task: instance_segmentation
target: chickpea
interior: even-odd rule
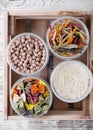
[[[41,52],[42,51],[38,52],[38,55],[41,56],[42,55]]]
[[[36,65],[39,65],[39,62],[36,62]]]
[[[32,40],[31,42],[34,43],[36,41]]]
[[[42,60],[46,60],[46,56],[42,56]]]
[[[35,71],[33,69],[29,72],[33,73]]]
[[[34,44],[35,44],[36,47],[38,44],[38,42],[36,40]]]
[[[24,42],[27,44],[30,42],[27,40]]]
[[[21,42],[24,43],[25,43],[25,38],[21,38]]]
[[[12,58],[14,59],[14,61],[18,59],[18,57],[16,56]]]
[[[30,65],[30,69],[33,69],[32,65],[31,67]]]
[[[28,49],[24,46],[23,49],[25,51]]]
[[[20,71],[20,68],[17,68],[17,71]]]
[[[16,39],[18,40],[15,41],[17,46],[20,44],[20,40]]]
[[[15,54],[12,54],[12,57],[15,57]]]
[[[32,41],[30,37],[28,40],[30,43]]]
[[[43,65],[45,61],[43,59],[41,62],[42,66]]]
[[[35,49],[35,52],[39,52],[40,50],[39,49]]]
[[[34,56],[37,57],[38,57],[38,53],[34,53]]]
[[[12,49],[9,51],[12,53],[15,51]]]
[[[30,70],[25,71],[28,73],[30,73]]]
[[[37,56],[36,61],[40,61],[40,58],[38,57]]]
[[[31,57],[31,56],[28,52],[27,57]]]
[[[20,52],[24,53],[24,50],[22,49],[21,48]]]
[[[35,64],[36,61],[35,60],[31,60],[33,61],[31,62]]]
[[[19,51],[15,51],[15,54],[18,55],[19,53]]]
[[[26,53],[24,52],[23,51],[22,56],[26,56]]]
[[[21,45],[19,45],[19,47],[21,50],[23,46]]]
[[[32,63],[32,67],[36,67],[36,64]]]
[[[28,51],[31,51],[33,49],[30,47],[28,47]]]
[[[13,42],[12,48],[15,49],[15,47],[16,47],[14,43]]]
[[[26,71],[27,71],[27,67],[26,69],[25,66],[23,70]]]
[[[39,70],[41,68],[38,66],[37,65],[36,70]]]
[[[36,70],[35,66],[33,69],[34,73]]]
[[[33,61],[37,58],[33,55],[32,57]]]
[[[30,44],[30,47],[33,48],[35,46],[32,44]]]

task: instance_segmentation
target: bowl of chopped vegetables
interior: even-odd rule
[[[74,59],[79,57],[85,52],[88,47],[89,43],[89,34],[88,30],[86,26],[82,21],[75,17],[67,16],[62,16],[64,17],[59,18],[52,22],[52,23],[49,27],[47,31],[46,38],[50,51],[57,57],[64,60],[70,59]]]
[[[52,94],[51,90],[47,82],[44,80],[40,78],[32,77],[24,77],[22,78],[21,78],[15,82],[11,90],[10,95],[10,102],[12,107],[17,114],[20,115],[27,117],[40,117],[48,113],[49,110],[52,104],[53,97]]]

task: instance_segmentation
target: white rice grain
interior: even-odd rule
[[[55,70],[53,78],[52,83],[54,87],[54,88],[59,96],[64,98],[67,99],[71,99],[71,100],[80,98],[81,97],[85,94],[88,88],[89,79],[89,75],[84,66],[83,66],[77,62],[69,62],[69,64],[67,63],[62,64],[62,65]]]

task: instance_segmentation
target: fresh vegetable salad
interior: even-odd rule
[[[42,115],[47,114],[48,111],[51,105],[52,96],[51,92],[49,88],[45,82],[41,80],[31,78],[29,79],[25,79],[17,85],[14,86],[11,93],[10,97],[12,105],[15,111],[19,114],[24,115],[22,116],[34,117],[38,117]]]
[[[53,28],[50,24],[50,31],[48,36],[49,42],[50,45],[53,50],[58,54],[62,56],[69,57],[77,55],[78,53],[82,53],[83,50],[86,45],[87,47],[87,40],[86,33],[84,29],[80,23],[79,25],[79,23],[72,20],[73,19],[67,18],[69,19],[66,19],[63,21],[60,20],[53,25]]]

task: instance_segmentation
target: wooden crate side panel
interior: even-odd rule
[[[31,16],[33,16],[38,19],[38,17],[44,17],[45,15],[46,19],[48,16],[48,19],[50,15],[50,17],[61,16],[68,15],[81,16],[82,15],[83,16],[90,15],[91,12],[81,11],[76,12],[78,11],[47,11],[39,12],[41,11],[36,12],[38,11],[33,12],[29,11],[22,11],[24,12],[20,11],[9,11],[9,15],[12,16],[10,15],[15,16],[20,16],[18,17],[22,16],[20,17],[27,16],[29,18]]]
[[[6,49],[5,48],[7,47],[8,37],[8,14],[9,13],[5,12],[4,17],[4,23],[5,21],[4,26],[4,35],[5,39],[4,44],[4,119],[7,119],[8,114],[7,116],[8,112],[8,75],[7,74],[8,68],[6,60]]]
[[[90,53],[90,68],[92,72],[93,75],[93,14],[92,12],[91,21],[91,40]],[[90,112],[90,119],[93,120],[93,88],[90,94],[89,108]]]

